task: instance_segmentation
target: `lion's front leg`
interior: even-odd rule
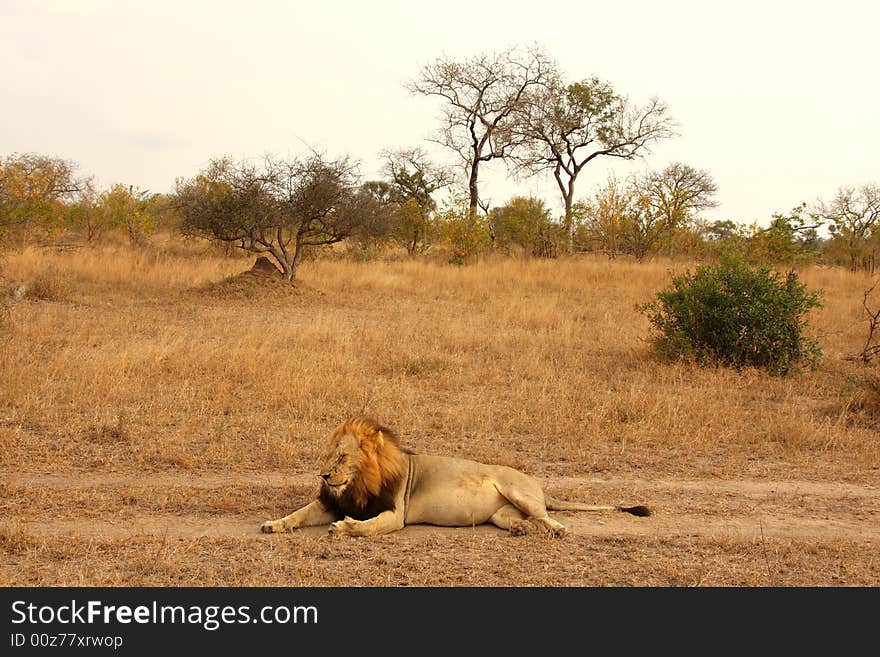
[[[359,521],[348,517],[332,523],[329,532],[334,535],[341,534],[356,536],[374,536],[395,531],[404,528],[404,513],[396,511],[384,511],[376,516],[363,521]]]
[[[338,519],[338,516],[328,511],[319,500],[316,500],[303,507],[295,511],[289,515],[277,520],[265,522],[261,527],[262,533],[278,533],[294,528],[328,524]]]

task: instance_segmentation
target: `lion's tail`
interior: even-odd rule
[[[607,505],[591,505],[582,503],[565,501],[547,497],[545,500],[545,505],[548,510],[569,511],[590,511],[594,512],[609,511],[619,511],[642,517],[650,516],[652,512],[649,507],[642,505],[631,506],[627,507],[623,506]]]

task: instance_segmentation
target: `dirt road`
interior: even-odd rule
[[[516,538],[495,527],[453,528],[414,526],[378,539],[330,538],[324,528],[310,528],[283,535],[261,535],[258,528],[263,520],[284,514],[309,500],[316,484],[314,475],[271,472],[237,474],[169,472],[135,476],[129,473],[72,473],[68,475],[6,472],[0,472],[6,544],[20,547],[2,560],[2,572],[10,583],[40,581],[63,585],[96,578],[101,583],[193,583],[262,584],[283,581],[296,585],[457,584],[514,585],[649,585],[710,584],[877,585],[880,581],[880,490],[868,484],[804,481],[708,480],[565,477],[544,480],[545,489],[554,496],[593,503],[650,504],[655,514],[643,519],[620,513],[553,513],[570,531],[561,541],[539,536]],[[99,552],[106,568],[88,560]]]
[[[645,536],[660,537],[693,536],[713,538],[747,538],[837,539],[876,541],[880,538],[880,490],[871,486],[821,482],[730,480],[670,480],[650,481],[567,477],[543,482],[547,491],[576,491],[567,498],[598,503],[630,503],[614,497],[621,488],[643,492],[633,502],[648,502],[655,514],[647,520],[616,513],[555,513],[573,534],[588,536]],[[127,492],[134,488],[149,510],[150,502],[144,495],[161,496],[163,491],[194,489],[224,495],[259,484],[283,491],[287,486],[306,489],[315,481],[314,475],[288,475],[276,472],[238,478],[215,474],[198,476],[167,474],[139,477],[133,481],[130,475],[112,474],[68,476],[2,474],[2,480],[13,489],[29,490],[49,499],[69,497],[83,499],[91,494],[118,495],[121,507],[131,509],[132,505],[123,503]],[[119,514],[117,509],[107,517],[68,517],[49,519],[38,512],[25,519],[27,530],[41,536],[64,535],[72,532],[97,537],[122,537],[134,534],[160,534],[178,538],[208,537],[259,538],[259,525],[265,514],[223,513],[161,513],[152,512]],[[427,533],[455,533],[459,530],[430,527],[407,527],[400,538]],[[310,528],[308,534],[323,534],[327,528]],[[290,501],[293,506],[306,500],[308,495]],[[485,531],[502,534],[496,527],[479,528]]]

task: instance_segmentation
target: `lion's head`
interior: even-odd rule
[[[319,498],[326,508],[342,516],[349,516],[356,519],[365,519],[395,508],[395,497],[408,472],[408,460],[393,431],[366,417],[355,417],[338,426],[329,436],[327,449],[322,459],[320,475],[322,479]]]

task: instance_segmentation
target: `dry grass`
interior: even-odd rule
[[[44,514],[76,514],[130,497],[151,497],[145,508],[160,511],[260,513],[279,504],[278,491],[232,491],[226,495],[197,489],[200,473],[313,472],[320,438],[345,417],[364,410],[397,429],[406,444],[421,451],[459,455],[521,467],[541,477],[581,475],[792,478],[877,484],[880,467],[876,381],[869,368],[843,360],[864,342],[861,297],[868,280],[837,269],[808,269],[801,274],[809,289],[824,288],[826,305],[812,316],[825,354],[819,370],[783,380],[757,371],[733,372],[658,361],[645,341],[650,325],[633,307],[651,298],[683,264],[611,262],[597,257],[548,262],[503,260],[456,267],[422,261],[354,263],[340,259],[311,261],[302,267],[299,292],[221,281],[250,267],[251,259],[226,258],[186,245],[175,249],[46,251],[28,250],[10,255],[4,263],[6,280],[31,283],[50,271],[69,286],[65,295],[7,302],[11,339],[0,341],[0,473],[61,473],[89,489],[88,477],[101,472],[124,473],[132,482],[103,498],[94,491],[39,503],[39,491],[7,493],[6,510],[24,516],[28,499]],[[106,582],[78,553],[76,569],[58,580],[25,563],[12,568],[28,581]],[[184,488],[169,487],[165,504],[136,483],[147,472],[177,473]],[[692,570],[656,575],[646,581],[683,583],[700,580]],[[235,546],[193,544],[188,561]],[[0,544],[21,546],[21,536],[6,532]],[[112,560],[136,559],[137,542]],[[111,549],[92,545],[98,564]],[[710,573],[702,583],[737,581]],[[260,574],[246,578],[225,583],[269,581]],[[158,582],[162,577],[145,574],[130,581]],[[710,562],[715,548],[701,546]],[[159,549],[145,538],[143,550]],[[49,538],[43,550],[57,549]]]
[[[668,265],[640,265],[588,259],[554,262],[508,260],[462,268],[414,262],[353,264],[341,261],[311,263],[302,270],[303,285],[320,293],[268,304],[234,295],[225,301],[212,286],[203,301],[191,290],[226,268],[247,269],[247,261],[169,256],[137,277],[118,274],[138,270],[142,252],[81,253],[52,256],[76,292],[77,303],[13,303],[15,341],[0,352],[5,384],[0,392],[0,465],[11,467],[75,467],[287,468],[309,471],[314,441],[341,419],[363,409],[394,425],[415,448],[506,460],[562,471],[634,467],[646,457],[680,468],[715,450],[742,449],[765,464],[822,452],[846,467],[848,476],[878,467],[878,446],[864,422],[866,369],[842,360],[860,340],[859,304],[860,282],[844,271],[805,271],[807,285],[826,289],[826,306],[814,317],[826,354],[821,370],[789,379],[777,379],[756,371],[740,373],[659,362],[646,344],[649,326],[633,308],[667,283]],[[10,261],[15,278],[37,277],[41,258],[28,251]],[[109,301],[101,292],[107,285],[116,291]],[[144,293],[167,289],[161,300]],[[638,449],[638,463],[627,456]]]
[[[117,293],[124,296],[134,294],[139,297],[154,294],[166,295],[170,292],[203,285],[240,271],[244,261],[239,258],[225,258],[216,256],[215,251],[199,243],[169,244],[161,241],[152,246],[136,249],[123,245],[94,248],[83,247],[71,249],[29,248],[10,254],[4,261],[4,273],[9,279],[25,283],[31,291],[34,284],[49,273],[68,282],[69,287],[80,296],[99,294],[105,297]]]
[[[586,539],[572,536],[564,542],[530,536],[519,540],[499,539],[485,533],[466,530],[456,536],[423,536],[402,546],[389,536],[366,541],[336,541],[304,535],[287,536],[285,541],[261,542],[250,539],[199,539],[188,541],[159,536],[135,536],[124,539],[96,540],[76,534],[57,538],[25,537],[10,575],[0,571],[0,585],[98,586],[226,586],[277,586],[279,582],[297,586],[565,586],[575,584],[587,586],[874,586],[880,573],[871,547],[839,541],[820,545],[786,540],[771,544],[766,556],[756,544],[720,540],[637,538]],[[870,570],[853,570],[852,563],[874,563]],[[492,555],[489,567],[479,566],[487,553]]]
[[[66,276],[55,267],[49,266],[43,271],[36,274],[28,286],[26,286],[27,294],[35,299],[49,301],[66,301],[70,299],[72,290],[70,283]]]

